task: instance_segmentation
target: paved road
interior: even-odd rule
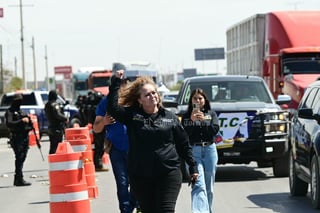
[[[45,161],[42,161],[41,156],[37,147],[33,146],[30,148],[24,169],[24,175],[26,180],[32,183],[32,186],[28,187],[13,187],[14,165],[14,157],[12,149],[8,147],[5,139],[1,138],[0,141],[0,198],[0,213],[43,213],[50,212],[49,205],[49,189],[48,166],[48,159],[49,142],[47,141],[42,142],[42,151],[44,155]],[[109,168],[109,172],[96,172],[96,184],[98,188],[98,198],[92,199],[90,201],[91,213],[115,213],[119,212],[118,208],[118,204],[116,196],[116,188],[110,163],[105,167]],[[190,213],[190,189],[184,182],[176,209],[176,213]]]
[[[288,183],[288,178],[274,178],[271,168],[257,168],[255,163],[248,165],[227,165],[218,167],[217,178],[215,186],[215,200],[214,211],[220,213],[265,213],[278,212],[282,213],[319,212],[312,209],[309,197],[300,197],[294,198],[290,197]],[[46,161],[42,161],[40,153],[36,146],[31,146],[25,165],[24,172],[26,180],[32,182],[32,186],[28,187],[13,187],[14,156],[13,152],[4,139],[0,139],[0,213],[49,213],[49,191],[48,168],[48,155],[49,141],[42,142],[42,150]],[[98,198],[90,199],[90,205],[91,213],[119,213],[116,195],[116,188],[110,164],[106,165],[110,170],[107,172],[96,172],[95,175],[99,194]],[[184,182],[178,198],[176,209],[176,213],[191,213],[190,208],[190,188]]]

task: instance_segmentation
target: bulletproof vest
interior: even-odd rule
[[[8,110],[6,113],[6,124],[10,131],[14,133],[24,133],[30,131],[32,128],[32,124],[31,122],[27,123],[22,122],[17,124],[18,125],[12,125],[8,124],[8,122],[7,117],[8,113],[12,113],[12,120],[15,121],[22,119],[23,117],[27,117],[27,115],[21,111],[12,111]]]
[[[51,128],[62,128],[64,122],[61,121],[56,118],[57,113],[61,113],[61,109],[59,104],[55,102],[48,102],[45,106],[45,111],[47,119],[48,119],[50,129]]]

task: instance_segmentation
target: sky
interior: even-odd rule
[[[199,73],[226,73],[226,60],[216,60],[196,61],[194,55],[194,49],[226,47],[226,31],[233,25],[257,13],[266,13],[271,11],[288,10],[320,10],[319,0],[226,0],[220,1],[212,0],[63,0],[22,0],[22,11],[24,50],[26,81],[33,81],[34,68],[37,72],[37,80],[43,80],[46,76],[46,66],[47,64],[49,77],[54,77],[54,66],[72,66],[73,72],[83,67],[104,67],[111,70],[112,63],[117,62],[141,61],[156,64],[161,73],[175,73],[180,72],[185,68],[196,68]],[[2,44],[3,68],[16,71],[18,76],[22,78],[21,58],[21,32],[19,0],[0,0],[0,6],[4,11],[4,17],[0,18],[0,44]],[[34,38],[34,52],[32,48],[32,38]]]

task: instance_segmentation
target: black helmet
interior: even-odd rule
[[[49,92],[48,99],[50,101],[54,100],[54,102],[57,98],[57,92],[54,90],[52,90]]]

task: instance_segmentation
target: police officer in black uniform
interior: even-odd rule
[[[48,131],[50,143],[50,147],[49,154],[53,154],[55,153],[58,146],[58,143],[62,142],[64,133],[64,131],[68,118],[64,115],[63,110],[59,103],[56,102],[57,98],[57,93],[55,90],[51,90],[48,97],[48,101],[45,105],[45,110],[46,116],[48,120],[49,125],[48,127]]]
[[[32,127],[32,123],[29,117],[19,109],[22,103],[23,98],[21,94],[15,94],[11,105],[8,109],[5,114],[6,124],[10,131],[10,143],[15,155],[15,167],[14,186],[28,186],[32,183],[26,182],[23,178],[23,173],[22,171],[29,147],[29,139],[28,134]]]

